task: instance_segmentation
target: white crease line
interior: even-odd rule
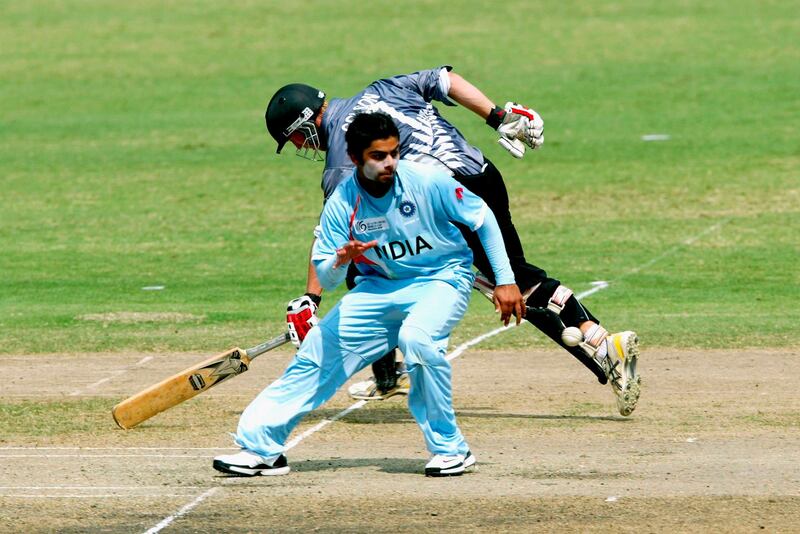
[[[693,243],[703,236],[726,224],[731,219],[727,219],[716,223],[698,234],[685,240],[657,257],[628,272],[623,277],[640,271],[668,256],[682,247]],[[291,440],[286,449],[292,448],[311,435],[333,422],[343,417],[349,413],[366,405],[367,401],[359,401],[333,417],[322,421]],[[469,348],[491,337],[515,327],[516,323],[511,322],[508,326],[500,327],[481,335],[458,346],[445,357],[449,361],[455,359]],[[596,281],[591,284],[592,288],[575,295],[577,299],[581,300],[586,297],[609,287],[609,282],[603,281]]]
[[[124,494],[98,494],[94,495],[82,494],[45,495],[31,494],[10,494],[6,495],[0,494],[0,499],[12,498],[49,499],[74,498],[83,499],[117,498],[130,499],[131,497],[142,498],[160,498],[158,499],[173,497],[187,497],[193,494],[183,494],[169,493],[167,494],[158,494],[136,495],[135,496]]]
[[[7,447],[0,447],[0,451],[5,450],[86,450],[120,450],[124,451],[131,450],[204,450],[210,451],[229,450],[239,450],[239,448],[227,447],[88,447],[66,446],[42,447],[18,447],[11,446]]]
[[[311,435],[333,422],[343,417],[349,413],[366,405],[367,401],[358,401],[349,407],[328,420],[324,420],[296,437],[287,444],[286,450],[292,448]],[[674,252],[681,247],[692,243],[704,235],[725,224],[729,221],[725,220],[715,224],[699,234],[686,240],[681,244],[676,246],[659,256],[628,273],[632,274],[646,268]],[[454,359],[460,355],[468,348],[482,341],[509,329],[517,325],[513,323],[507,327],[498,328],[464,343],[459,346],[446,356],[448,361]],[[575,296],[579,300],[608,287],[609,283],[595,283],[593,288]],[[157,532],[173,520],[167,517],[166,522],[162,527],[155,527],[144,534],[151,534]],[[186,513],[197,504],[193,504],[205,497],[205,493],[187,506]]]
[[[185,490],[192,489],[200,489],[204,487],[200,486],[179,486],[175,487],[163,486],[0,486],[0,491],[17,490],[98,490],[138,490],[161,489],[181,489]]]
[[[682,248],[692,244],[709,233],[710,233],[720,228],[732,220],[729,218],[718,222],[712,225],[696,235],[688,238],[672,247],[660,255],[637,267],[620,276],[617,280],[618,280],[637,273],[649,267],[667,257],[673,254]]]
[[[207,455],[166,454],[82,454],[77,454],[0,454],[0,458],[125,458],[129,457],[134,458],[182,458],[186,459],[203,458],[207,458]]]
[[[85,387],[85,388],[76,390],[69,394],[71,396],[77,396],[87,390],[91,390],[134,368],[142,365],[153,359],[152,355],[143,358],[135,364],[119,370],[114,371],[111,375]]]
[[[475,345],[487,339],[503,332],[517,326],[516,323],[511,322],[508,326],[500,327],[481,335],[458,346],[452,352],[446,356],[446,360],[450,361],[458,357],[470,347]],[[576,299],[580,300],[609,286],[608,282],[593,282],[594,287],[591,289],[576,295]]]
[[[171,524],[176,519],[186,514],[208,497],[214,494],[220,487],[213,487],[195,498],[195,499],[183,507],[174,514],[167,517],[155,526],[146,531],[145,534],[154,534]]]
[[[349,407],[329,419],[325,419],[313,427],[308,429],[290,441],[284,448],[288,450],[299,444],[302,440],[328,425],[345,416],[351,412],[362,407],[367,404],[368,401],[360,400]]]
[[[609,286],[609,282],[603,281],[595,281],[591,282],[592,288],[581,293],[576,295],[576,299],[581,300],[584,298],[602,290]]]
[[[358,401],[329,419],[325,419],[298,435],[285,445],[285,450],[287,451],[293,448],[308,437],[355,410],[359,409],[366,405],[368,401],[362,400]],[[183,508],[174,516],[170,516],[154,527],[144,533],[146,534],[155,534],[168,525],[176,518],[187,513],[210,493],[208,493],[217,489],[216,487],[203,494]],[[460,345],[446,357],[448,361],[457,357],[467,349],[483,340],[493,336],[514,326],[512,323],[509,327],[502,327],[477,337],[467,342]]]
[[[85,392],[82,390],[76,390],[70,393],[62,392],[11,393],[0,393],[0,399],[29,399],[33,400],[42,399],[59,399],[65,396],[76,397],[81,397],[119,399],[122,393],[107,393]],[[212,392],[205,393],[204,398],[208,398],[228,400],[233,399],[252,399],[254,394],[232,394],[225,392]]]

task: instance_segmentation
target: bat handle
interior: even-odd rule
[[[286,332],[278,336],[253,347],[249,348],[244,351],[248,358],[252,359],[264,353],[274,349],[288,342],[290,339],[289,333]]]

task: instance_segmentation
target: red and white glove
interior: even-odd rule
[[[543,130],[544,126],[543,120],[537,112],[524,106],[511,102],[507,102],[503,110],[505,113],[502,117],[502,123],[496,128],[501,137],[497,141],[516,158],[523,158],[525,151],[525,145],[534,150],[540,147],[544,142]]]
[[[310,330],[318,324],[319,320],[317,316],[318,304],[321,300],[320,296],[306,294],[289,302],[287,308],[287,324],[291,342],[297,347],[299,347]]]

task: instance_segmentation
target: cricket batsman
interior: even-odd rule
[[[445,356],[449,335],[467,309],[473,282],[472,253],[456,223],[475,233],[483,246],[495,284],[494,301],[505,325],[514,314],[518,323],[525,313],[525,304],[513,274],[496,220],[486,203],[438,168],[399,159],[400,134],[391,117],[382,113],[354,114],[345,136],[346,150],[356,169],[335,188],[324,207],[311,258],[320,286],[329,290],[344,282],[349,264],[355,266],[355,285],[306,337],[284,374],[259,394],[242,413],[235,438],[242,452],[215,457],[212,467],[223,472],[242,476],[287,474],[289,470],[283,447],[288,436],[304,415],[324,404],[350,377],[397,346],[404,353],[409,381],[408,406],[422,433],[432,457],[423,470],[427,476],[458,476],[476,462],[456,422],[451,393],[451,367]]]
[[[290,84],[278,90],[269,102],[265,116],[268,130],[278,144],[278,153],[288,142],[296,146],[298,155],[320,161],[325,151],[322,190],[327,200],[338,184],[352,173],[352,163],[344,146],[349,125],[357,113],[383,112],[393,118],[400,130],[400,159],[435,164],[470,191],[484,200],[496,216],[515,278],[523,294],[530,294],[526,303],[531,309],[525,318],[579,360],[595,374],[601,384],[611,383],[620,414],[627,416],[635,409],[640,393],[640,378],[635,370],[639,352],[637,335],[632,330],[610,334],[593,314],[575,298],[572,291],[538,267],[527,262],[521,242],[511,219],[508,194],[502,176],[496,167],[451,124],[440,114],[433,101],[449,105],[459,104],[474,112],[499,134],[499,142],[514,158],[523,158],[527,148],[538,149],[544,142],[542,118],[534,110],[512,102],[498,107],[478,89],[446,66],[375,81],[352,97],[328,99],[323,91],[304,84]],[[361,399],[379,399],[407,391],[407,384],[396,371],[394,351],[372,365],[374,379],[351,387],[351,396]],[[306,294],[289,303],[287,323],[297,345],[317,320],[316,315],[323,289],[313,268],[309,267]],[[495,283],[488,257],[477,234],[468,228],[460,227],[473,253],[475,267],[488,278],[490,284]]]

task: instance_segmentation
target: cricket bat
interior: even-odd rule
[[[248,367],[253,359],[288,342],[290,338],[288,332],[251,348],[244,350],[237,347],[188,368],[130,397],[116,405],[112,410],[113,419],[123,429],[130,429],[150,418],[248,370]]]

